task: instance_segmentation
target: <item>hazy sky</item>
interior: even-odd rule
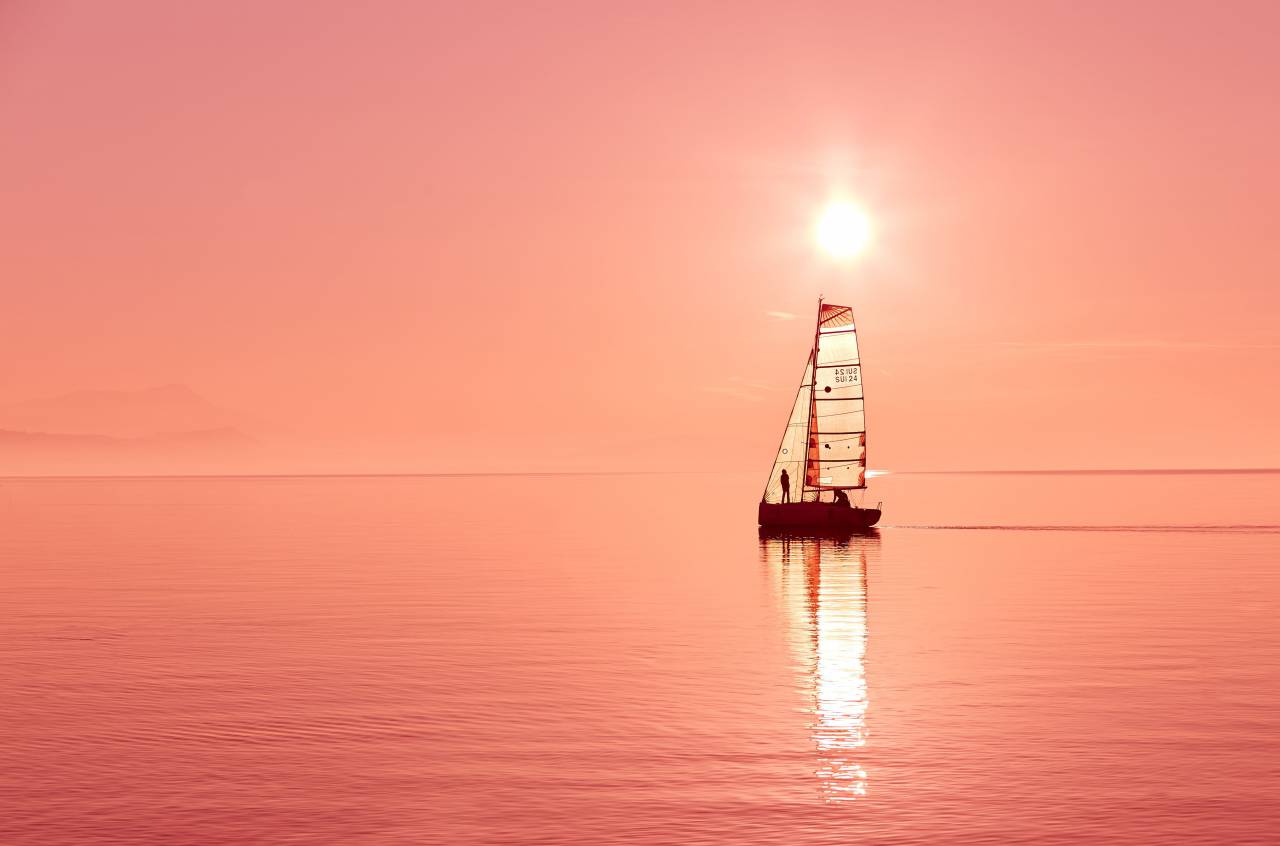
[[[285,438],[313,439],[410,469],[667,468],[769,467],[808,350],[817,293],[855,306],[866,364],[870,466],[884,468],[1280,465],[1280,238],[1280,7],[1272,3],[653,3],[21,2],[0,2],[0,352],[0,401],[85,388],[133,388],[178,381]],[[817,209],[835,193],[861,201],[877,224],[875,244],[862,262],[839,268],[815,255],[808,232]]]

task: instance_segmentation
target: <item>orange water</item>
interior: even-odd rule
[[[0,844],[845,843],[1268,843],[1280,826],[1280,475],[1164,476],[891,476],[874,480],[870,498],[886,500],[880,535],[843,541],[758,537],[753,506],[763,480],[753,476],[661,476],[0,481]]]

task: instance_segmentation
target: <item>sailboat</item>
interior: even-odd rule
[[[872,528],[881,517],[881,509],[851,506],[845,491],[866,489],[866,440],[863,383],[854,321],[851,307],[825,303],[819,299],[814,341],[782,440],[759,506],[758,521],[761,526],[783,529],[857,531]]]

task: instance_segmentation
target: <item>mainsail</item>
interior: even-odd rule
[[[815,341],[816,357],[811,406],[808,459],[805,482],[807,487],[822,490],[865,488],[865,423],[863,389],[855,327],[850,306],[820,305],[818,325]]]
[[[851,307],[820,303],[814,345],[764,496],[764,503],[782,502],[781,472],[786,469],[793,501],[816,501],[824,490],[865,489],[866,448],[863,387],[855,327]]]

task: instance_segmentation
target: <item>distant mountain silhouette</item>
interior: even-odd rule
[[[7,430],[0,430],[0,450],[14,448],[30,448],[34,449],[53,448],[84,449],[107,449],[127,443],[128,440],[98,435],[75,435]]]
[[[50,397],[0,405],[0,429],[30,433],[109,436],[116,438],[142,438],[165,433],[184,433],[236,428],[238,421],[231,413],[219,408],[183,385],[167,385],[133,391],[107,390],[82,390]]]
[[[0,449],[17,447],[39,449],[104,450],[145,450],[157,447],[238,447],[257,444],[255,439],[233,428],[222,428],[182,432],[170,432],[138,438],[123,438],[100,435],[84,435],[6,430],[0,430]]]
[[[137,438],[6,430],[0,430],[0,475],[94,474],[209,473],[223,472],[255,457],[258,441],[232,427],[192,431],[163,433]]]
[[[85,390],[29,401],[0,405],[0,475],[64,475],[204,473],[228,472],[229,468],[249,466],[262,454],[258,442],[235,425],[234,416],[180,384],[133,391]]]

